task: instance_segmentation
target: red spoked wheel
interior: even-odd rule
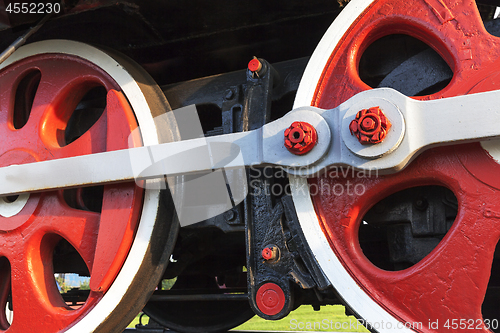
[[[8,321],[5,311],[0,311],[0,330],[8,332],[92,332],[120,332],[143,306],[156,286],[166,265],[176,229],[172,223],[172,210],[166,211],[170,204],[165,193],[132,183],[126,183],[58,191],[52,191],[0,198],[0,262],[2,266],[0,277],[0,307],[4,309],[8,302],[14,317]],[[149,83],[153,80],[129,62],[115,59],[102,51],[84,44],[66,41],[47,41],[28,45],[20,49],[0,67],[0,135],[2,142],[0,149],[0,166],[5,166],[128,148],[130,144],[134,146],[159,142],[149,103],[163,110],[168,109],[168,104],[162,94],[149,87],[142,87],[137,82]],[[55,280],[55,273],[75,273],[90,277],[88,292],[79,293],[79,307],[70,306],[69,293],[61,295]],[[136,135],[129,142],[129,136],[139,126],[142,138]],[[159,223],[155,223],[160,210],[165,218]],[[160,246],[158,239],[165,241]]]
[[[402,331],[434,332],[475,330],[487,332],[498,328],[499,310],[497,306],[492,309],[493,317],[483,317],[482,308],[490,279],[496,246],[500,237],[499,164],[493,157],[499,145],[495,143],[471,144],[432,149],[422,154],[404,170],[394,175],[371,175],[336,170],[306,183],[304,179],[291,178],[294,199],[302,229],[322,268],[347,305],[372,329],[379,332]],[[486,31],[474,1],[425,0],[421,1],[371,0],[353,0],[342,12],[322,40],[310,61],[298,91],[295,106],[310,105],[326,108],[333,108],[357,93],[371,88],[359,75],[360,60],[368,47],[385,36],[396,34],[411,36],[430,46],[444,59],[453,72],[452,80],[440,91],[417,98],[432,99],[498,89],[498,71],[500,67],[500,40]],[[378,264],[364,245],[361,235],[373,216],[370,209],[392,195],[403,196],[405,191],[425,187],[432,193],[437,186],[453,192],[458,204],[455,220],[434,243],[433,249],[402,269],[389,269]],[[391,255],[393,259],[406,249],[393,238],[390,246],[401,251]],[[387,230],[383,222],[370,230]],[[406,222],[398,221],[397,226]]]

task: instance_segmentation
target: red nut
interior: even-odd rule
[[[273,252],[271,248],[264,248],[262,251],[262,257],[266,260],[271,260],[273,257]]]
[[[302,155],[307,153],[313,149],[317,142],[317,133],[314,127],[306,122],[302,122],[298,121],[293,123],[289,128],[285,130],[284,135],[284,144],[287,149],[292,153],[296,155]]]
[[[271,282],[269,282],[262,285],[258,290],[256,294],[255,299],[258,309],[263,313],[269,316],[273,316],[279,313],[284,309],[286,304],[286,300],[284,292],[282,288],[278,285]]]
[[[361,144],[375,144],[383,141],[392,125],[380,108],[378,106],[362,110],[357,113],[355,119],[351,121],[349,127],[351,134],[356,136]]]
[[[248,69],[252,72],[259,72],[262,68],[262,64],[257,58],[253,58],[248,64]]]
[[[267,261],[273,260],[277,259],[278,255],[278,248],[275,246],[267,246],[269,247],[265,247],[262,251],[262,257]]]

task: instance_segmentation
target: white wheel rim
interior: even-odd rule
[[[149,111],[149,106],[140,88],[130,73],[110,56],[102,51],[86,44],[72,41],[58,40],[49,40],[26,45],[20,48],[4,62],[0,66],[0,70],[10,64],[27,57],[47,53],[58,53],[72,55],[88,60],[102,69],[112,78],[116,81],[123,91],[133,109],[140,128],[144,145],[151,145],[159,143],[157,131],[152,117]],[[137,232],[128,255],[120,271],[111,286],[101,300],[79,321],[66,331],[71,333],[92,332],[103,322],[122,300],[137,273],[148,248],[156,218],[158,207],[160,191],[152,188],[161,188],[151,185],[154,181],[148,181],[150,186],[145,191],[141,215]]]
[[[291,191],[300,224],[306,239],[319,265],[346,304],[358,314],[366,323],[370,323],[379,332],[415,332],[401,325],[401,321],[394,317],[368,295],[354,280],[335,254],[322,230],[311,199],[307,179],[300,177],[289,176]],[[332,53],[343,36],[356,18],[362,14],[375,0],[352,0],[343,10],[335,20],[323,37],[312,55],[301,80],[294,103],[294,108],[311,105],[320,79]],[[382,322],[384,327],[379,327]]]

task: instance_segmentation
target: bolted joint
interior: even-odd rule
[[[285,294],[282,288],[278,285],[271,282],[269,282],[262,285],[258,290],[255,298],[258,309],[263,313],[269,316],[273,316],[278,314],[285,308],[286,302]]]
[[[361,144],[375,144],[383,141],[392,125],[380,108],[378,106],[362,110],[357,113],[355,119],[351,121],[349,127],[351,134],[356,136]]]
[[[262,68],[262,64],[259,59],[258,60],[255,56],[248,64],[248,68],[251,72],[255,73],[259,73],[260,72]]]
[[[302,155],[307,153],[313,149],[317,142],[318,137],[316,130],[313,126],[306,122],[296,121],[298,122],[293,122],[289,128],[285,130],[284,135],[284,144],[287,149],[293,154],[298,155]]]
[[[262,256],[264,260],[269,261],[274,261],[278,259],[279,257],[279,248],[276,246],[273,245],[265,247],[262,251]]]

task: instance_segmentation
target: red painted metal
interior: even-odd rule
[[[278,314],[284,308],[285,304],[285,296],[283,291],[277,284],[273,283],[266,283],[257,290],[256,299],[257,305],[260,311],[267,315],[272,316]]]
[[[3,272],[0,276],[0,308],[5,308],[6,295],[11,284],[14,313],[13,322],[8,329],[4,311],[0,311],[0,328],[12,333],[37,331],[42,332],[58,332],[69,327],[96,304],[106,292],[122,265],[132,243],[142,205],[143,190],[132,184],[105,185],[102,212],[98,213],[72,208],[65,202],[62,190],[31,194],[26,205],[20,213],[10,218],[0,217],[0,259],[5,258],[10,265],[10,274]],[[0,72],[0,136],[3,142],[0,146],[0,166],[74,156],[127,148],[129,134],[137,125],[134,115],[119,87],[108,75],[89,62],[73,56],[53,54],[47,54],[27,58],[9,66]],[[74,310],[67,306],[60,295],[55,282],[53,268],[53,250],[62,237],[77,250],[89,269],[91,277],[90,284],[92,289],[86,302],[81,308]],[[107,105],[102,115],[92,127],[74,142],[66,145],[62,136],[73,111],[81,99],[90,89],[100,85],[107,90]],[[13,116],[17,85],[23,77],[35,70],[41,71],[41,78],[27,123],[20,129],[14,129]]]
[[[273,259],[274,255],[273,254],[273,249],[268,247],[267,247],[262,250],[262,255],[263,259],[268,260],[269,260]]]
[[[263,259],[264,259],[267,261],[275,260],[279,258],[279,248],[276,246],[268,246],[263,249],[261,254],[262,254]]]
[[[355,194],[339,196],[328,192],[318,193],[312,199],[323,230],[333,250],[352,277],[376,302],[403,322],[423,322],[422,332],[441,332],[447,319],[481,319],[481,305],[487,288],[495,247],[500,238],[500,166],[477,144],[467,144],[449,148],[435,148],[424,153],[398,174],[367,178],[340,178],[328,175],[309,181],[322,189],[339,185],[359,189]],[[359,60],[364,50],[374,41],[389,34],[406,34],[424,41],[438,52],[447,62],[455,74],[449,85],[437,93],[419,98],[427,100],[500,88],[497,78],[500,72],[500,39],[486,33],[474,1],[440,0],[403,1],[395,0],[379,0],[370,5],[346,32],[332,54],[317,86],[312,105],[327,109],[335,107],[357,93],[371,88],[360,79],[357,71]],[[448,233],[435,249],[419,263],[403,271],[390,272],[377,268],[364,255],[359,244],[358,231],[363,216],[375,203],[393,193],[411,187],[425,185],[440,185],[450,188],[458,199],[459,209],[456,220]],[[439,329],[429,328],[428,321],[441,323]],[[482,325],[474,331],[487,332],[487,328]]]
[[[248,64],[248,69],[252,72],[258,72],[262,69],[262,65],[260,61],[256,58],[253,58]]]
[[[355,119],[351,121],[349,127],[351,134],[356,136],[361,144],[374,144],[382,142],[385,138],[391,126],[390,122],[380,108],[378,106],[359,111],[356,115]]]
[[[313,149],[317,142],[317,133],[314,127],[308,123],[298,121],[300,122],[294,122],[289,128],[285,130],[284,135],[284,144],[287,149],[292,153],[296,155],[302,155],[307,153]]]

